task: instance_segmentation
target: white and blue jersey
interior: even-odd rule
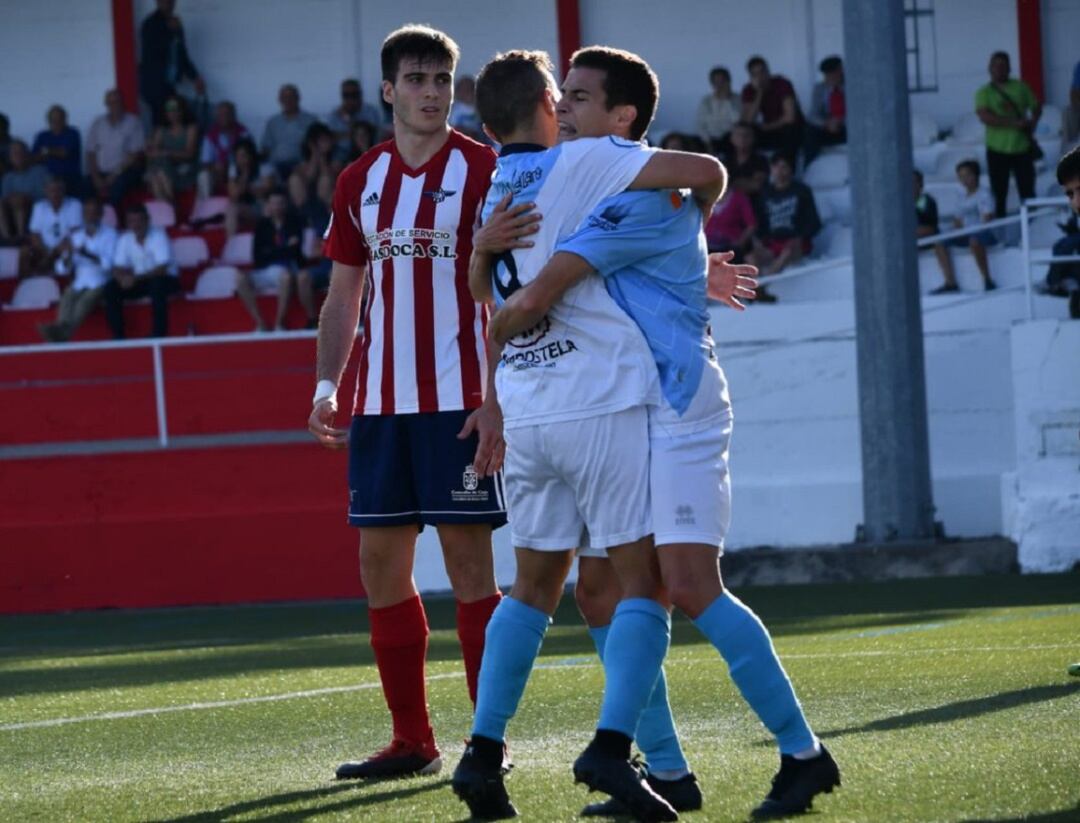
[[[616,303],[599,278],[589,277],[568,291],[536,326],[508,341],[495,379],[507,429],[549,422],[581,419],[657,402],[659,395],[657,372],[647,343],[637,325]],[[653,152],[641,144],[612,137],[578,139],[549,149],[531,143],[504,146],[481,214],[484,221],[507,194],[512,194],[512,203],[534,202],[542,217],[532,248],[515,250],[497,256],[493,269],[493,291],[500,306],[518,289],[532,281],[554,253],[557,242],[570,236],[603,199],[626,189],[649,160]]]
[[[689,195],[673,191],[626,191],[614,195],[601,202],[575,234],[560,242],[555,250],[573,253],[585,259],[603,278],[609,293],[642,331],[657,365],[663,401],[650,410],[650,426],[655,435],[686,433],[732,416],[726,381],[714,354],[706,302],[707,253],[700,208]]]

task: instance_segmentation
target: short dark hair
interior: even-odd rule
[[[659,97],[659,83],[658,78],[646,61],[637,55],[620,49],[601,46],[593,46],[577,50],[571,57],[571,68],[591,68],[605,71],[603,87],[606,99],[605,105],[609,111],[618,105],[633,105],[638,113],[630,127],[630,138],[640,140],[645,134],[654,117]]]
[[[460,53],[457,43],[445,33],[426,25],[408,24],[390,33],[384,41],[381,50],[381,68],[383,80],[393,84],[396,80],[401,60],[406,57],[414,58],[422,62],[449,62],[452,72],[456,66]]]
[[[914,178],[922,185],[924,181],[924,177],[922,173],[919,169],[914,169],[913,172]]]
[[[1068,152],[1060,159],[1056,168],[1056,176],[1059,184],[1064,185],[1071,180],[1080,179],[1080,146],[1077,146]]]
[[[475,101],[477,112],[482,122],[501,140],[516,130],[531,125],[536,111],[536,107],[549,85],[549,77],[554,65],[545,51],[514,50],[498,54],[481,69],[476,78]]]
[[[819,71],[824,74],[827,74],[842,69],[843,65],[842,58],[837,55],[832,55],[823,59],[819,65]]]
[[[770,166],[775,165],[780,162],[785,162],[793,171],[795,167],[794,157],[789,153],[782,151],[776,151],[770,159]]]
[[[746,68],[748,72],[752,71],[754,67],[759,65],[767,68],[768,64],[762,56],[758,55],[753,55],[748,60],[746,64]]]
[[[1002,50],[997,51],[993,52],[990,59],[992,61],[996,59],[1003,59],[1011,65],[1011,59],[1008,53]]]
[[[981,176],[981,165],[976,159],[966,159],[961,161],[956,165],[955,170],[958,172],[965,167],[969,169],[977,176]]]
[[[125,213],[129,216],[135,214],[140,215],[149,219],[148,211],[144,203],[138,202],[132,202],[126,208]]]
[[[709,73],[709,77],[710,83],[716,75],[723,75],[730,83],[731,79],[731,75],[729,70],[723,66],[714,66]]]

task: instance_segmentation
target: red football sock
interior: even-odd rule
[[[475,707],[477,695],[477,684],[484,647],[486,628],[492,614],[502,598],[500,591],[491,596],[468,604],[457,600],[456,614],[457,630],[464,661],[469,695]]]
[[[425,743],[432,735],[426,700],[425,675],[425,662],[428,640],[428,625],[420,595],[415,596],[398,604],[382,608],[369,608],[371,639],[385,698],[393,719],[394,737],[416,744]]]

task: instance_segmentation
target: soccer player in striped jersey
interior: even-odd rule
[[[706,249],[702,205],[679,191],[621,192],[603,201],[573,235],[560,241],[554,256],[533,281],[511,296],[493,319],[489,330],[496,342],[533,325],[584,279],[599,272],[612,297],[643,331],[659,370],[662,400],[649,408],[649,428],[652,520],[662,582],[673,604],[683,610],[723,657],[740,692],[778,742],[782,766],[766,799],[753,811],[756,818],[784,816],[806,810],[815,795],[840,784],[836,764],[811,731],[765,628],[753,612],[723,587],[718,563],[730,518],[728,455],[732,416],[726,381],[714,354],[706,305]],[[606,102],[609,95],[639,83],[623,55],[587,48],[574,56],[566,84],[568,101],[559,114],[563,139],[611,131],[622,133]],[[638,724],[621,726],[623,746],[635,735],[649,762],[649,784],[678,810],[700,806],[700,794],[690,789],[693,777],[678,744],[661,674]],[[614,636],[620,615],[618,580],[607,560],[588,551],[579,565],[578,601],[602,657],[625,654]],[[610,710],[608,688],[599,729],[609,733],[621,712]],[[586,808],[586,814],[618,814],[627,810],[614,801]],[[709,259],[710,275],[718,280],[725,273],[727,256],[715,255]],[[739,267],[734,274],[752,274],[752,267]],[[737,294],[750,297],[749,282]],[[577,100],[575,88],[588,92]],[[594,746],[607,736],[599,731]]]
[[[586,532],[592,545],[607,550],[615,566],[654,562],[648,496],[648,431],[645,405],[659,398],[656,369],[641,331],[610,297],[599,278],[586,278],[508,344],[496,374],[498,400],[507,424],[506,489],[518,569],[511,596],[502,601],[489,624],[471,742],[454,775],[453,787],[477,818],[505,817],[516,814],[502,784],[501,763],[506,724],[516,709],[575,553]],[[561,109],[546,53],[514,51],[491,60],[477,78],[477,106],[486,127],[503,148],[484,210],[485,217],[505,195],[535,202],[545,215],[532,248],[515,250],[492,259],[475,254],[469,280],[475,296],[502,302],[534,278],[560,238],[569,235],[601,199],[622,190],[686,185],[707,202],[719,195],[725,179],[722,167],[710,156],[648,150],[638,141],[606,136],[554,145],[557,133],[556,111]],[[625,757],[612,757],[603,789],[619,796],[634,813],[671,820],[672,808],[649,788],[629,761],[629,740]],[[639,607],[641,646],[656,676],[668,644],[669,614],[657,601],[659,588],[646,583],[632,607]],[[655,109],[655,97],[647,107],[621,106],[620,117],[644,131]]]
[[[337,769],[337,778],[377,778],[436,773],[442,765],[428,713],[424,675],[429,625],[412,576],[416,537],[426,524],[437,528],[447,572],[457,601],[457,624],[470,696],[474,699],[486,625],[500,598],[493,571],[491,531],[506,522],[499,476],[480,478],[471,466],[477,438],[458,438],[467,415],[482,404],[484,386],[486,309],[471,299],[467,279],[474,227],[495,165],[494,152],[447,126],[458,47],[446,34],[424,26],[407,26],[388,35],[381,50],[383,97],[394,109],[394,138],[367,152],[340,174],[336,187],[325,249],[333,264],[330,289],[319,324],[316,392],[308,429],[328,448],[349,448],[349,522],[360,529],[360,574],[367,595],[371,642],[394,728],[391,745],[364,760],[344,763]],[[364,324],[353,416],[349,428],[336,426],[337,388],[354,342],[361,310]]]

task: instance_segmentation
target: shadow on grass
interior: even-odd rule
[[[293,821],[407,798],[415,795],[449,787],[449,778],[442,780],[380,791],[363,792],[365,788],[389,786],[393,783],[368,784],[353,782],[306,790],[288,792],[236,803],[216,809],[165,819],[155,820],[154,823],[213,823],[230,819],[240,815],[255,815],[254,819],[264,823],[272,821]],[[313,803],[307,808],[284,808],[300,803]],[[312,802],[336,797],[346,795],[332,802]]]
[[[1080,818],[1080,801],[1070,809],[1026,815],[1019,817],[997,818],[981,818],[962,821],[960,823],[1019,823],[1023,821],[1027,823],[1076,823]]]
[[[1043,702],[1074,694],[1080,693],[1080,683],[1069,683],[1025,688],[974,699],[959,701],[932,708],[909,712],[877,720],[861,725],[821,732],[819,736],[826,739],[855,734],[890,731],[966,719],[1020,706]]]

